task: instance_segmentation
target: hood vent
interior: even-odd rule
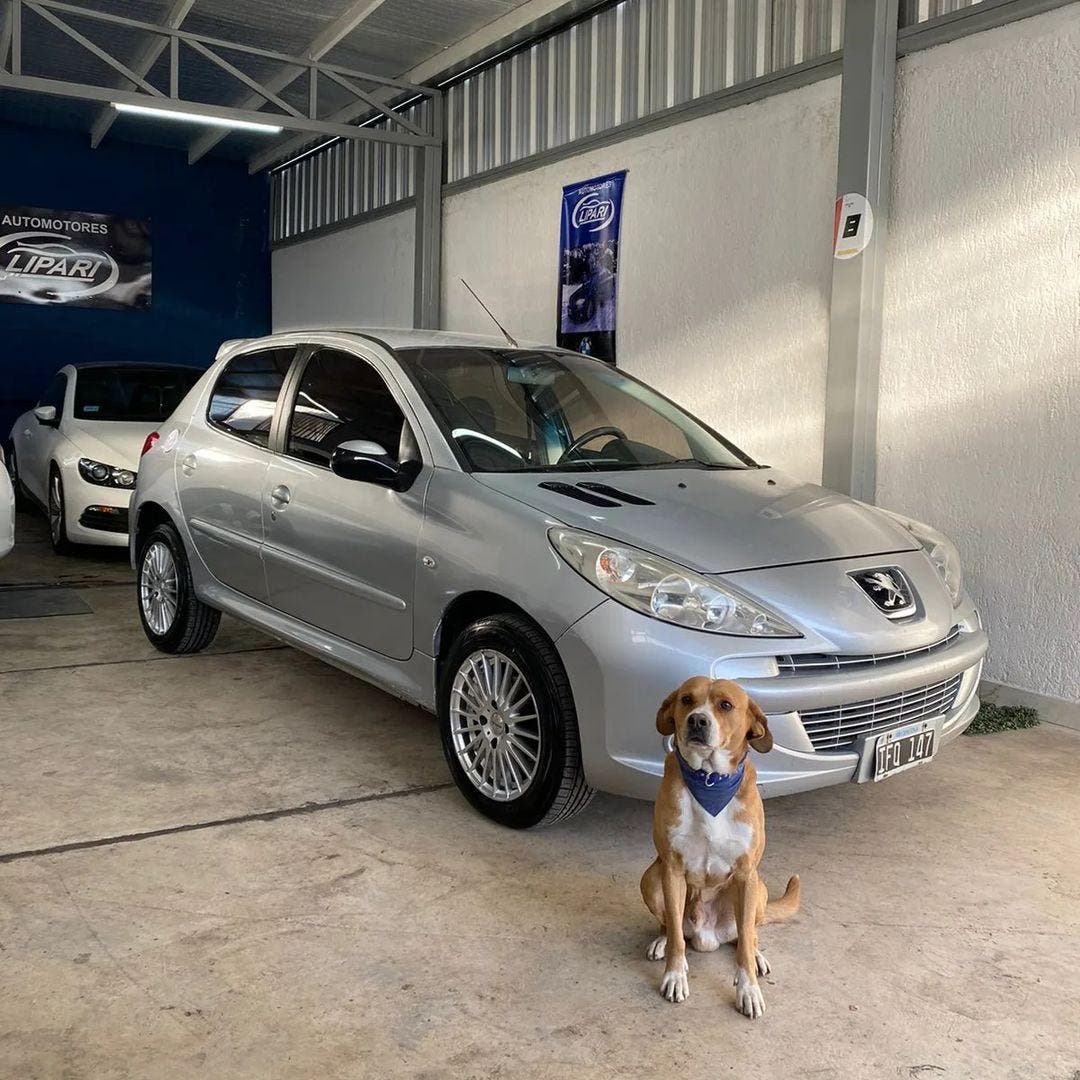
[[[651,501],[640,496],[622,491],[608,484],[596,482],[580,482],[577,486],[609,498],[621,501],[627,504],[641,506],[647,506],[656,505]]]
[[[613,508],[625,505],[650,506],[656,504],[639,496],[630,494],[603,483],[584,482],[574,485],[559,481],[545,481],[540,483],[539,487],[597,507]]]
[[[594,506],[609,508],[618,507],[620,503],[563,482],[553,481],[545,481],[537,485],[541,488],[564,495]]]

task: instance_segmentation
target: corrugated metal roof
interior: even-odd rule
[[[322,58],[329,63],[388,77],[400,76],[457,41],[524,4],[527,0],[384,0]],[[197,0],[181,25],[184,31],[300,57],[355,4],[355,0]],[[23,24],[23,72],[28,75],[105,87],[122,86],[123,80],[117,72],[24,5]],[[88,131],[101,107],[93,103],[0,90],[0,120]],[[181,96],[206,104],[238,105],[252,92],[214,64],[185,48],[181,68]],[[133,63],[154,36],[142,30],[65,13],[61,15],[72,27],[125,63]],[[202,132],[154,121],[119,119],[109,135],[160,145],[185,146]],[[73,0],[84,9],[157,24],[165,22],[173,0]],[[261,57],[228,53],[224,57],[257,81],[265,82],[282,70],[282,63]],[[325,117],[354,101],[348,92],[324,78],[319,82],[320,116]],[[268,143],[265,137],[231,133],[213,152],[227,156],[244,156]],[[305,76],[280,94],[296,108],[307,109],[307,81]],[[168,80],[168,57],[163,55],[151,69],[147,80],[164,90]]]

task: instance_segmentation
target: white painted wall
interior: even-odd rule
[[[448,329],[491,333],[490,322],[457,280],[464,276],[517,337],[553,342],[556,330],[559,227],[562,185],[621,168],[629,169],[624,196],[618,292],[618,363],[707,420],[758,459],[815,482],[821,474],[831,237],[839,106],[839,79],[833,79],[606,147],[446,198],[444,205],[442,320]]]
[[[961,547],[969,586],[990,628],[992,646],[985,675],[988,679],[1056,697],[1080,701],[1080,178],[1080,5],[1074,5],[913,55],[900,64],[880,404],[879,502],[942,527]]]
[[[413,309],[415,213],[410,209],[373,220],[357,228],[333,233],[275,250],[272,255],[272,288],[273,326],[276,331],[317,326],[412,326]]]

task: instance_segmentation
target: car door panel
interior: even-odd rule
[[[266,540],[263,553],[271,604],[277,609],[336,636],[395,659],[407,659],[413,650],[413,598],[419,537],[430,468],[424,465],[406,492],[339,477],[325,465],[286,454],[274,458],[263,481]],[[350,409],[353,402],[345,388],[353,370],[370,380],[373,369],[359,358],[337,353],[338,359],[324,372],[326,393],[310,394],[308,373],[301,378],[294,418],[303,417],[295,426],[303,429],[311,456],[329,460],[329,448],[347,439],[373,434],[384,447],[395,424],[394,453],[398,453],[404,416],[380,375],[384,398],[360,397],[378,416]],[[297,440],[288,433],[288,450],[297,451]],[[330,363],[317,352],[309,363]]]
[[[214,577],[235,590],[265,603],[268,595],[261,555],[264,534],[263,491],[265,478],[272,456],[268,448],[273,412],[296,350],[290,347],[237,356],[227,364],[210,396],[206,424],[192,423],[180,437],[175,450],[175,465],[180,504],[196,551]]]

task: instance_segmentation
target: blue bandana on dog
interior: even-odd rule
[[[745,759],[732,774],[726,775],[701,769],[693,770],[683,757],[676,744],[674,752],[680,767],[685,784],[694,798],[706,812],[715,817],[729,804],[739,789],[745,772]]]

